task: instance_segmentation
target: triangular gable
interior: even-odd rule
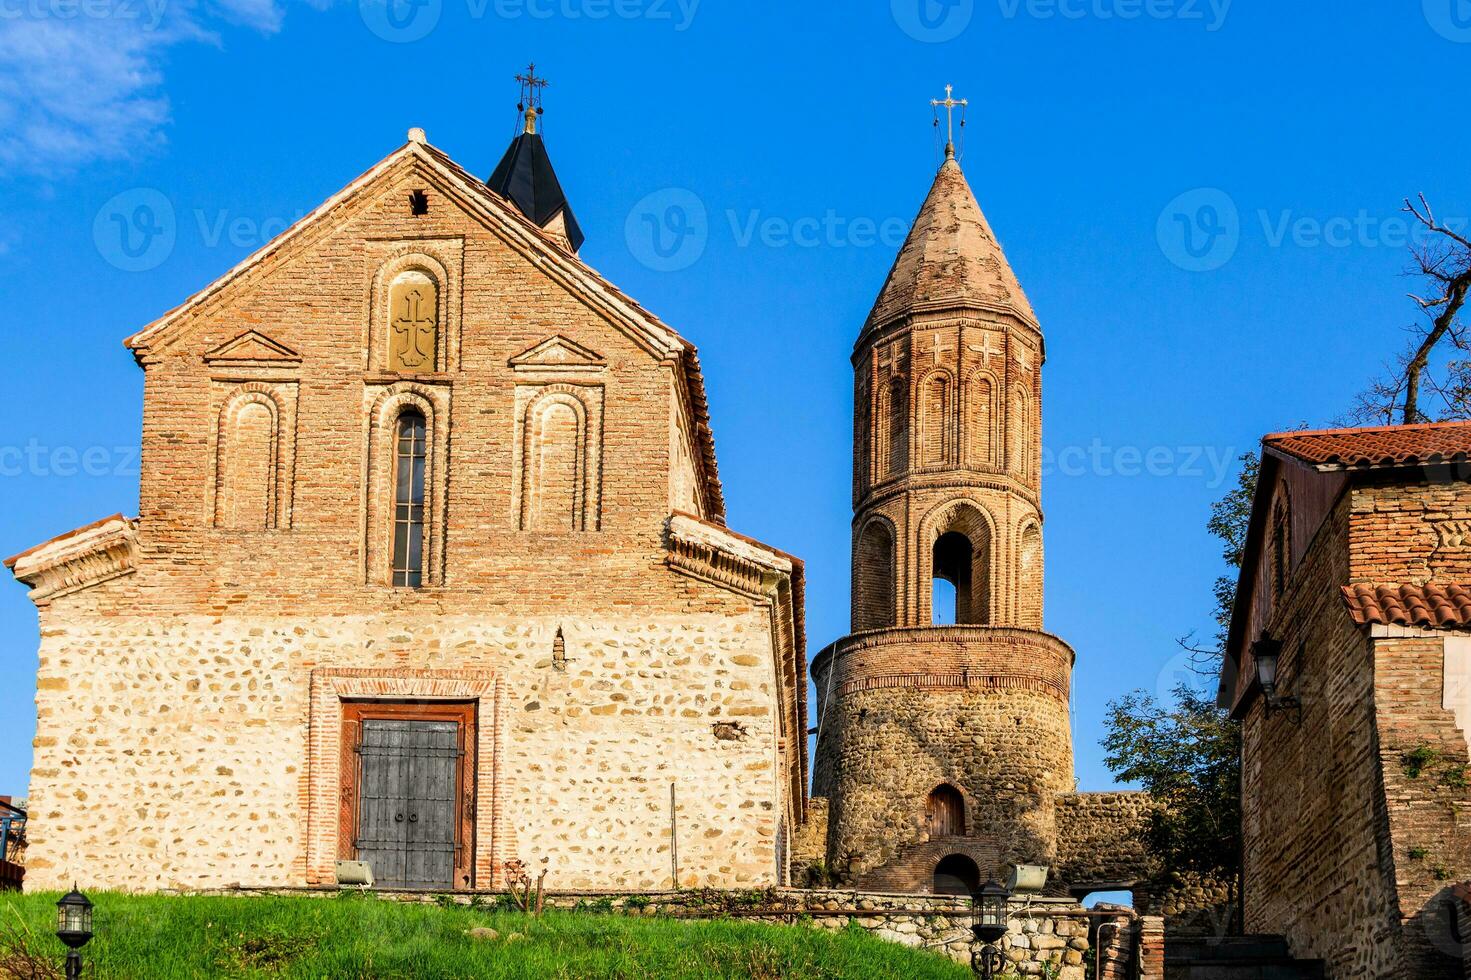
[[[257,331],[252,329],[217,347],[204,355],[205,362],[211,364],[244,365],[293,365],[301,362],[301,355],[284,345]]]
[[[601,370],[608,364],[605,357],[564,336],[556,335],[509,359],[510,366],[517,370],[532,370],[554,372]]]
[[[403,166],[419,166],[443,183],[439,190],[549,276],[656,357],[679,362],[688,383],[688,393],[701,447],[701,460],[710,518],[724,521],[724,503],[717,471],[705,392],[695,347],[560,244],[558,239],[530,221],[513,206],[437,148],[413,138],[204,289],[124,341],[141,362],[146,354],[165,348],[181,334],[191,314],[258,269],[267,258],[309,241],[313,232],[331,227],[327,218],[359,200],[374,183]]]

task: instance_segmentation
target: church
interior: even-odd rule
[[[1149,804],[1140,793],[1076,794],[1069,721],[1073,648],[1042,630],[1041,329],[950,148],[856,345],[852,632],[815,658],[816,719],[809,723],[803,562],[728,528],[697,349],[577,257],[584,237],[542,143],[534,79],[520,132],[488,179],[475,176],[428,142],[423,130],[224,276],[125,341],[145,375],[139,515],[106,517],[6,560],[39,609],[41,639],[27,888],[147,889],[335,887],[345,862],[366,862],[381,889],[504,889],[510,867],[546,868],[551,889],[761,888],[791,884],[809,866],[871,891],[966,892],[1015,863],[1049,866],[1053,895],[1137,886],[1145,872],[1131,839]],[[955,590],[955,622],[938,626],[930,590],[937,579]]]
[[[335,884],[338,859],[368,861],[380,888],[481,889],[504,886],[506,863],[519,860],[560,888],[759,887],[784,881],[789,836],[806,815],[806,690],[802,562],[728,529],[696,347],[577,258],[582,238],[528,109],[525,127],[488,181],[468,173],[413,129],[404,144],[223,277],[126,340],[145,376],[139,516],[103,518],[7,560],[39,609],[41,639],[27,888],[157,889]]]

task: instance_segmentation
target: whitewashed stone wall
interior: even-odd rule
[[[143,621],[61,609],[43,611],[27,887],[39,890],[71,885],[138,890],[308,884],[308,817],[336,822],[336,798],[312,800],[308,760],[311,672],[327,668],[371,668],[388,672],[473,671],[496,677],[495,694],[480,702],[481,745],[491,730],[494,759],[481,758],[480,813],[493,809],[492,828],[478,821],[477,866],[492,872],[476,886],[497,887],[501,862],[519,858],[536,869],[545,858],[552,888],[659,888],[671,885],[670,784],[676,784],[680,886],[756,887],[779,884],[777,836],[785,804],[777,747],[776,688],[769,614],[756,606],[741,616],[698,615],[629,621],[525,618],[515,623],[456,615],[386,626],[367,616],[231,621],[195,616]],[[565,637],[566,670],[554,668],[551,652],[558,627]],[[739,722],[742,737],[715,738],[715,722]],[[323,760],[336,786],[336,758]]]

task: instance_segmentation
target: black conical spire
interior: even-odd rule
[[[540,227],[565,239],[574,253],[580,249],[585,237],[573,214],[553,168],[542,137],[537,131],[537,119],[542,114],[541,93],[547,82],[535,76],[533,63],[526,75],[516,76],[522,85],[522,97],[517,109],[524,114],[524,128],[512,141],[502,159],[486,182],[490,189],[511,201],[523,215]]]

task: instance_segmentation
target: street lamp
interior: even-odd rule
[[[57,901],[58,916],[57,936],[69,949],[66,960],[65,973],[67,980],[79,980],[82,972],[82,961],[78,950],[92,938],[92,919],[93,903],[77,890],[75,884],[72,891]]]
[[[1281,695],[1278,688],[1278,672],[1283,644],[1266,633],[1260,638],[1251,645],[1251,651],[1255,664],[1257,679],[1264,696],[1268,713],[1283,709],[1299,709],[1301,703],[1297,697]]]
[[[1004,967],[1004,957],[997,943],[1007,934],[1009,918],[1008,906],[1011,894],[1006,888],[993,880],[987,882],[972,898],[972,932],[978,944],[972,955],[972,969],[977,975],[989,980]]]

